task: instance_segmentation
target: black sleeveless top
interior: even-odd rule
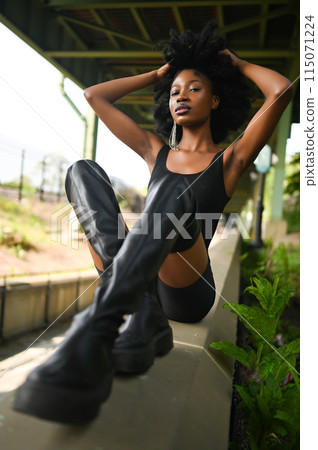
[[[149,182],[148,187],[154,179],[159,178],[166,173],[184,176],[188,181],[197,200],[199,212],[202,216],[201,220],[202,232],[206,247],[208,248],[217,227],[218,221],[226,205],[230,199],[225,191],[223,171],[223,157],[224,149],[217,153],[207,168],[199,172],[191,174],[183,174],[172,172],[167,169],[166,162],[170,148],[168,145],[164,145],[160,150],[157,156],[154,168]]]

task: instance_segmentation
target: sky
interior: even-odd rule
[[[20,170],[22,149],[25,149],[25,174],[32,177],[32,181],[36,184],[40,179],[40,170],[35,168],[46,154],[57,153],[61,155],[71,163],[82,158],[84,127],[83,123],[60,92],[59,87],[61,76],[59,71],[2,24],[0,23],[0,159],[0,182],[10,181],[19,176]],[[111,134],[107,129],[104,124],[100,122],[98,136],[96,160],[106,171],[110,175],[116,176],[141,189],[148,184],[149,174],[146,163],[136,154]],[[82,114],[86,115],[88,106],[81,89],[70,80],[66,78],[65,89]]]
[[[59,71],[2,24],[0,24],[0,161],[0,182],[11,181],[19,176],[21,163],[21,151],[25,149],[24,173],[32,179],[33,184],[39,186],[41,174],[39,163],[46,154],[57,153],[61,155],[71,163],[82,158],[84,127],[83,123],[60,93],[59,86],[61,75]],[[146,163],[136,154],[110,133],[103,123],[99,122],[96,160],[106,171],[109,175],[118,177],[140,189],[148,185],[149,173]],[[86,115],[88,106],[83,96],[82,90],[70,80],[66,78],[65,89],[82,114]],[[287,154],[292,154],[299,151],[300,128],[298,124],[293,126],[287,148]]]

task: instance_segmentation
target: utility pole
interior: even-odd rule
[[[46,157],[45,155],[42,161],[42,172],[41,177],[40,194],[40,201],[44,201],[44,193],[45,175],[46,161]]]
[[[63,172],[63,161],[60,161],[58,171],[58,188],[57,197],[57,201],[60,202],[61,196],[61,188],[63,180],[62,174]]]
[[[21,163],[20,179],[19,188],[19,201],[21,201],[22,197],[23,181],[24,165],[25,153],[25,149],[22,150]]]

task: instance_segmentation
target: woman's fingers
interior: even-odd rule
[[[232,53],[232,52],[227,49],[226,49],[219,51],[219,54],[231,56],[230,57],[233,65],[236,66],[237,64],[240,60],[240,58],[239,58]]]
[[[167,63],[161,67],[157,70],[157,73],[159,80],[162,80],[166,75],[170,68],[170,67],[169,63]]]

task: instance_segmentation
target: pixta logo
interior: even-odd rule
[[[87,207],[81,205],[77,205],[73,203],[67,203],[51,215],[51,241],[58,242],[63,245],[70,246],[74,249],[78,250],[79,246],[79,223],[82,224],[89,219],[90,225],[90,232],[83,238],[83,242],[85,242],[91,237],[95,235],[96,231],[95,222],[92,217],[97,213],[97,211],[88,209]]]
[[[191,213],[184,213],[179,219],[172,213],[167,212],[163,214],[156,212],[150,215],[145,212],[141,212],[137,220],[135,213],[125,212],[125,220],[130,220],[134,221],[134,225],[130,230],[131,233],[137,235],[152,234],[154,239],[174,239],[177,233],[184,239],[192,239],[187,230],[187,226],[191,221]],[[226,219],[223,215],[223,221],[224,225],[219,229],[220,239],[226,239],[231,235],[240,233],[243,239],[250,239],[250,236],[240,216],[236,213],[231,213]],[[204,223],[204,227],[202,230],[204,239],[212,239],[215,226],[221,217],[222,213],[195,213],[194,217]],[[118,239],[125,239],[125,231],[121,225],[121,217],[119,214],[118,219]]]

